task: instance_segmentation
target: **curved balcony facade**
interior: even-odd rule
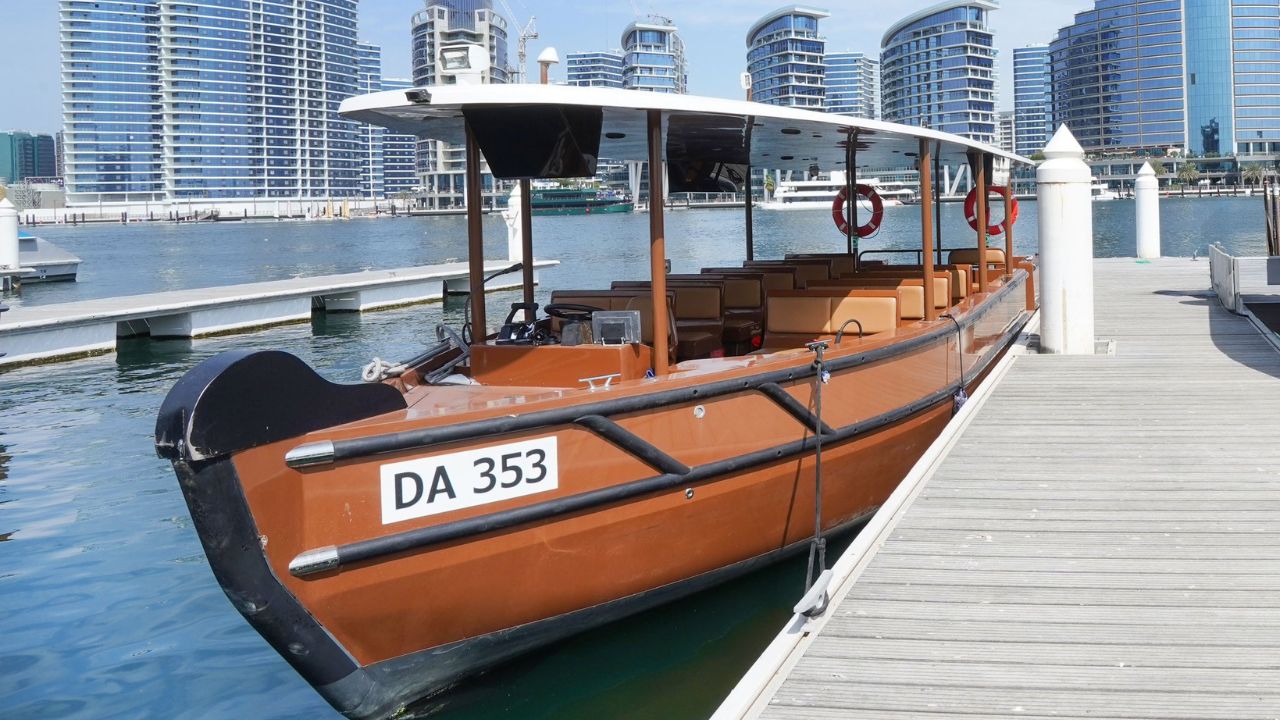
[[[825,70],[824,63],[825,41],[818,33],[819,20],[830,16],[827,11],[801,6],[786,6],[766,15],[752,26],[746,35],[748,70],[751,76],[752,100],[768,104],[816,109],[823,109],[825,94],[824,86]]]
[[[989,13],[1000,6],[988,0],[949,0],[903,18],[889,28],[881,41],[881,105],[883,120],[927,127],[989,143],[996,140],[996,93],[994,36],[988,25]]]

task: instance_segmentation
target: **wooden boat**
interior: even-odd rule
[[[357,97],[342,104],[345,117],[467,146],[471,280],[469,338],[440,327],[441,344],[363,385],[330,384],[294,356],[274,351],[229,351],[198,364],[172,388],[157,418],[156,451],[171,460],[215,576],[243,617],[336,708],[351,718],[381,717],[492,665],[565,636],[680,597],[794,553],[821,550],[821,536],[862,523],[888,495],[1020,330],[1034,304],[1029,263],[1013,256],[1011,227],[1002,249],[988,247],[983,230],[947,257],[934,243],[932,162],[971,163],[983,196],[993,161],[1025,162],[1000,150],[930,130],[744,102],[593,88],[451,85]],[[922,169],[922,234],[915,267],[859,261],[853,228],[846,228],[844,253],[756,259],[748,203],[743,265],[667,277],[662,184],[674,191],[750,186],[750,167],[883,167],[912,162]],[[495,335],[485,325],[479,168],[482,150],[494,174],[523,182],[523,254],[532,259],[528,180],[590,176],[598,156],[668,165],[654,180],[648,280],[553,293],[552,320],[536,315],[530,262],[523,263],[525,300]],[[976,227],[987,228],[985,203]]]

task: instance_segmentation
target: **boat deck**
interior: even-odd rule
[[[448,292],[465,292],[468,286],[468,268],[466,262],[300,278],[217,287],[201,288],[46,305],[12,307],[0,321],[0,354],[0,365],[70,357],[114,350],[117,338],[149,333],[152,337],[194,337],[255,329],[271,325],[308,320],[314,308],[340,312],[366,311],[440,299]],[[519,273],[498,276],[485,284],[488,291],[521,287]],[[488,275],[510,266],[510,262],[489,261],[484,270]],[[536,270],[558,265],[557,261],[533,261]]]
[[[959,430],[930,452],[836,567],[831,609],[820,620],[793,620],[720,709],[717,718],[922,718],[926,717],[1273,718],[1280,716],[1280,445],[1275,442],[1280,406],[1280,352],[1250,321],[1225,311],[1210,290],[1209,262],[1169,258],[1148,263],[1117,259],[1095,261],[1096,336],[1113,341],[1114,355],[1072,356],[1011,355],[961,414]]]

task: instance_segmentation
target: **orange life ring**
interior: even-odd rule
[[[856,184],[855,189],[856,195],[867,199],[871,204],[872,210],[870,219],[864,224],[857,227],[854,233],[860,238],[865,238],[875,233],[879,228],[883,220],[883,201],[873,187],[863,184]],[[844,206],[847,199],[847,186],[839,191],[834,200],[832,210],[834,223],[840,232],[847,235],[849,231],[848,220],[844,212]]]
[[[987,235],[996,236],[1003,234],[1012,224],[1016,224],[1019,211],[1018,199],[1009,196],[1010,190],[1007,186],[988,186],[988,195],[995,194],[1002,198],[1010,197],[1010,214],[999,223],[990,224],[987,229]],[[972,229],[977,230],[977,223],[976,206],[978,190],[975,186],[965,198],[964,209],[966,220]]]

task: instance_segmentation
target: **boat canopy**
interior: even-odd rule
[[[344,117],[389,128],[393,131],[463,145],[468,124],[494,175],[502,179],[582,177],[595,174],[597,158],[640,162],[649,159],[647,127],[650,113],[660,114],[663,159],[669,162],[671,179],[689,178],[689,187],[671,187],[671,191],[724,188],[696,186],[699,179],[726,177],[715,168],[751,166],[782,170],[844,170],[849,159],[848,136],[856,137],[854,165],[859,168],[887,168],[913,166],[922,140],[933,141],[932,152],[943,164],[968,163],[971,152],[1017,164],[1032,164],[1028,159],[979,142],[930,129],[746,101],[615,89],[523,84],[491,85],[448,85],[380,92],[346,99],[339,110]]]

